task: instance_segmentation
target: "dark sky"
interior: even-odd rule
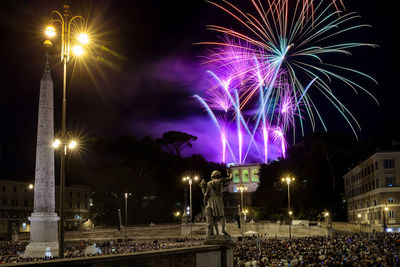
[[[201,90],[200,57],[207,48],[192,43],[203,41],[215,40],[215,34],[206,30],[206,24],[236,25],[234,21],[219,10],[202,0],[155,1],[151,0],[115,1],[69,1],[72,13],[84,15],[93,26],[93,35],[98,46],[92,50],[94,55],[105,60],[88,62],[88,68],[81,62],[70,62],[68,76],[68,128],[86,138],[97,136],[116,137],[125,134],[143,135],[150,134],[156,139],[165,130],[174,130],[173,127],[184,128],[192,118],[199,118],[203,122],[207,120],[199,105],[191,96]],[[41,45],[44,39],[42,32],[52,9],[61,10],[61,6],[65,1],[26,1],[8,1],[0,4],[0,28],[2,39],[0,109],[2,127],[0,142],[1,147],[0,164],[0,173],[34,171],[34,164],[39,84],[44,64],[44,51]],[[396,15],[394,9],[375,1],[345,0],[346,8],[351,11],[357,11],[362,17],[361,21],[373,25],[370,29],[362,31],[355,36],[359,40],[378,44],[380,48],[355,50],[354,55],[347,60],[355,67],[375,77],[379,83],[378,87],[369,82],[368,88],[379,100],[381,106],[376,106],[370,98],[362,94],[356,97],[348,92],[343,93],[344,101],[351,109],[363,128],[360,134],[361,139],[370,139],[384,131],[389,131],[399,125],[399,112],[396,105],[399,98],[397,81],[398,69],[394,47],[397,32]],[[59,130],[61,116],[60,112],[61,102],[62,68],[53,50],[51,71],[55,92],[55,131]],[[349,132],[339,115],[325,110],[329,131]],[[203,125],[199,125],[186,126],[190,133]]]

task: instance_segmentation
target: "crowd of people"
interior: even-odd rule
[[[330,237],[321,236],[309,237],[293,238],[289,240],[269,239],[257,236],[237,243],[234,249],[234,256],[235,266],[241,267],[276,266],[382,266],[399,266],[400,248],[400,233],[375,233],[369,234],[365,233],[363,234],[335,234]]]
[[[123,254],[135,252],[143,252],[160,250],[165,249],[188,247],[193,244],[190,242],[140,242],[130,241],[124,242],[108,241],[106,242],[99,242],[91,243],[83,242],[78,245],[67,245],[65,249],[65,258],[82,257],[104,255]],[[0,264],[5,263],[30,262],[31,261],[46,260],[43,258],[27,258],[23,256],[27,242],[0,241]],[[86,250],[90,246],[96,248],[96,253],[90,253]]]
[[[234,257],[235,267],[283,266],[399,266],[400,233],[381,233],[345,234],[335,233],[332,237],[319,236],[285,239],[267,238],[263,236],[254,236],[243,241],[238,241],[234,248]],[[66,245],[65,258],[132,253],[186,247],[199,244],[199,242],[190,242],[186,240],[178,240],[172,239],[165,242],[138,242],[134,241],[118,242],[114,241],[100,242],[85,242],[75,245]],[[0,263],[10,263],[42,260],[44,259],[19,257],[24,253],[27,242],[0,241]],[[93,250],[88,250],[89,246]]]

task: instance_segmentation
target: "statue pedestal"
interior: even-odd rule
[[[50,247],[50,251],[53,257],[58,257],[59,253],[58,234],[58,222],[59,218],[56,213],[36,212],[33,212],[29,218],[30,222],[30,243],[26,247],[23,257],[28,257],[43,258],[45,254],[47,247]]]
[[[207,236],[205,242],[204,240],[203,245],[212,245],[229,246],[234,246],[234,242],[233,241],[229,235],[213,235],[211,236]]]

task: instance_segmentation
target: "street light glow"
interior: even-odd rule
[[[361,218],[361,214],[360,213],[356,216],[359,218]]]
[[[78,45],[74,45],[76,46],[73,46],[72,50],[73,52],[76,56],[81,56],[84,52],[84,48],[83,50],[82,46]]]
[[[82,44],[87,44],[89,42],[89,38],[87,34],[85,33],[80,33],[77,37],[78,41]]]
[[[323,215],[326,217],[330,216],[329,215],[329,212],[327,212]]]
[[[77,146],[77,142],[74,140],[73,140],[69,143],[68,147],[69,149],[73,149]]]
[[[387,211],[388,211],[388,207],[385,207],[384,210]]]
[[[289,211],[289,212],[290,217],[293,213],[292,211]]]
[[[287,182],[285,183],[289,184],[295,180],[295,178],[293,177],[285,177],[287,178],[282,178],[281,181],[283,182]]]
[[[62,142],[58,139],[56,139],[53,143],[53,145],[52,143],[53,148],[58,148],[61,143]]]
[[[29,184],[28,189],[32,190],[34,187],[34,185],[33,184]]]
[[[56,31],[54,27],[50,25],[46,27],[45,29],[45,33],[49,38],[50,36],[50,38],[55,36],[56,35]]]

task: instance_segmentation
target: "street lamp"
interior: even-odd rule
[[[248,187],[243,185],[240,185],[238,188],[239,192],[240,190],[241,198],[241,209],[239,209],[240,211],[240,216],[241,224],[240,222],[241,227],[242,239],[244,236],[244,220],[245,222],[244,215],[245,217],[244,208],[244,201],[243,192],[248,190]]]
[[[128,228],[127,219],[128,212],[127,205],[128,203],[127,199],[128,201],[128,196],[131,196],[131,193],[124,193],[125,203],[125,240],[127,240],[127,226]]]
[[[330,227],[330,214],[327,210],[326,212],[325,210],[324,215],[326,223],[326,226],[327,228]]]
[[[358,212],[357,217],[359,218],[360,230],[360,234],[362,232],[361,225],[361,219],[362,215],[359,213]]]
[[[192,216],[192,185],[193,181],[197,181],[199,180],[198,176],[194,176],[193,178],[188,176],[189,177],[184,177],[183,180],[184,182],[188,182],[189,186],[190,198],[190,204],[189,215],[191,227],[191,239],[192,237],[192,223],[193,225]]]
[[[287,184],[288,192],[288,206],[289,224],[289,238],[291,238],[291,227],[292,219],[291,221],[292,213],[290,206],[290,184],[296,179],[293,177],[284,177],[286,178],[282,178],[281,181],[286,183]]]
[[[61,27],[61,48],[60,59],[63,64],[63,91],[62,114],[62,121],[61,140],[59,140],[58,145],[61,143],[66,141],[66,86],[67,64],[69,62],[71,54],[71,25],[79,19],[84,21],[83,16],[71,16],[69,9],[69,5],[63,5],[63,11],[61,12],[54,10],[51,13],[50,25],[45,28],[45,33],[47,37],[52,38],[57,35],[56,28],[52,25],[55,23],[59,23]],[[59,214],[60,218],[59,229],[59,257],[62,258],[64,257],[64,197],[65,171],[65,163],[66,147],[64,147],[64,153],[61,153],[60,168],[60,205]],[[73,50],[74,54],[78,56],[84,53],[82,47],[80,49],[75,47]],[[44,43],[51,46],[51,42],[46,42]],[[80,40],[78,37],[78,43]]]

